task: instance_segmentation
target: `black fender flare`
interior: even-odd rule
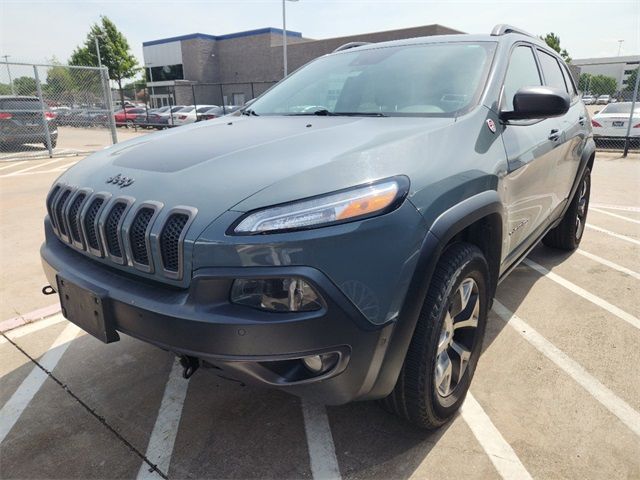
[[[453,206],[438,216],[427,233],[422,243],[417,264],[395,327],[392,333],[384,360],[375,382],[366,398],[382,398],[387,396],[394,388],[415,330],[422,306],[438,261],[450,241],[467,227],[485,217],[495,214],[500,217],[500,226],[498,251],[501,252],[502,242],[502,234],[503,204],[496,190],[488,190],[472,196]],[[497,282],[497,271],[499,270],[500,254],[498,254],[498,264],[495,278],[491,278],[491,298]]]
[[[589,137],[585,140],[585,144],[581,154],[579,167],[575,178],[567,201],[554,225],[555,226],[561,221],[569,207],[574,196],[580,184],[580,182],[588,166],[592,168],[595,158],[596,146],[593,137]]]

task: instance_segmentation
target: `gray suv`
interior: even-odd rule
[[[450,35],[344,47],[311,62],[233,115],[135,139],[96,153],[68,170],[54,184],[47,198],[46,239],[41,251],[45,273],[59,295],[64,316],[105,342],[114,342],[124,333],[180,355],[187,377],[204,361],[239,381],[276,388],[332,404],[381,398],[384,406],[423,428],[436,428],[451,418],[463,401],[478,362],[487,319],[496,287],[539,241],[566,250],[576,249],[583,233],[588,206],[594,146],[587,113],[563,59],[536,38],[502,24],[489,35]]]

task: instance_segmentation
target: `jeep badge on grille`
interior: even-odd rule
[[[116,175],[108,178],[105,183],[110,184],[119,185],[121,189],[122,188],[126,187],[134,183],[134,179],[129,177],[123,176],[122,174],[118,174]]]

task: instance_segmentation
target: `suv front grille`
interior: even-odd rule
[[[87,242],[89,246],[95,250],[100,250],[100,245],[98,239],[97,229],[95,223],[97,215],[101,208],[104,202],[104,198],[95,198],[91,204],[87,213],[84,220],[84,226],[87,237]]]
[[[153,217],[154,211],[152,208],[144,207],[139,210],[134,219],[130,232],[130,243],[132,252],[133,260],[139,264],[149,266],[149,253],[147,249],[147,232],[151,218]]]
[[[119,265],[123,268],[133,268],[149,273],[154,273],[154,264],[168,279],[177,280],[183,279],[183,248],[184,238],[190,223],[195,216],[196,210],[190,207],[181,207],[171,210],[164,216],[160,215],[162,206],[157,202],[143,202],[136,208],[136,200],[129,197],[112,198],[106,193],[95,194],[85,189],[80,190],[61,184],[56,184],[47,197],[47,208],[54,232],[61,240],[76,249]],[[154,249],[151,245],[152,237],[156,241]],[[151,235],[152,230],[160,234]]]
[[[107,216],[105,228],[105,234],[108,252],[115,257],[122,258],[122,251],[119,238],[120,237],[119,224],[121,218],[127,206],[127,204],[123,202],[116,202]]]
[[[170,216],[163,229],[161,235],[160,242],[164,269],[171,272],[178,272],[179,268],[179,264],[180,252],[179,253],[180,238],[184,228],[189,220],[189,216],[183,213],[175,213]]]

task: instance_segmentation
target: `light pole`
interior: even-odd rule
[[[288,75],[287,54],[287,41],[286,18],[286,1],[296,2],[299,0],[282,0],[282,4],[283,26],[283,53],[284,75],[285,79]]]
[[[617,56],[620,56],[621,52],[621,48],[624,41],[623,39],[619,40],[618,39],[619,47]]]
[[[13,95],[15,95],[14,86],[12,80],[11,73],[8,61],[9,56],[11,55],[3,55],[2,57],[3,59],[4,57],[7,70],[9,82],[12,94]]]

